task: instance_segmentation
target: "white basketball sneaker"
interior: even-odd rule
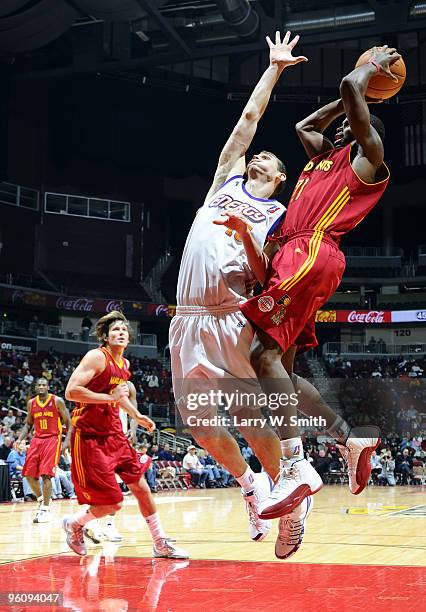
[[[368,483],[371,472],[371,455],[380,443],[380,431],[378,427],[371,426],[365,427],[357,427],[350,430],[348,438],[345,445],[336,444],[346,463],[348,468],[349,486],[351,493],[358,495],[364,490]]]
[[[275,546],[275,554],[278,559],[287,559],[296,553],[300,547],[303,541],[305,530],[305,522],[313,508],[313,497],[309,496],[290,513],[280,518],[279,523],[279,530]]]
[[[321,489],[323,483],[321,477],[306,459],[281,459],[280,475],[277,483],[268,498],[259,505],[259,517],[262,519],[271,519],[280,517],[290,513],[295,508],[300,505],[307,496],[312,495]]]
[[[259,518],[259,505],[267,498],[271,491],[272,484],[271,480],[266,472],[262,472],[258,474],[255,474],[254,487],[252,491],[247,493],[242,490],[243,496],[246,503],[246,509],[249,516],[249,532],[250,538],[254,541],[261,541],[266,538],[271,528],[271,522],[268,520],[263,520]]]
[[[111,542],[121,542],[123,539],[123,537],[119,532],[113,523],[107,523],[103,529],[103,533],[106,539]]]
[[[99,544],[105,540],[104,534],[102,530],[98,518],[90,521],[84,526],[83,531],[84,536],[88,538],[95,544]]]
[[[33,520],[33,523],[46,523],[51,521],[51,518],[50,507],[48,506],[41,505],[38,509],[35,516]]]
[[[156,558],[186,559],[190,558],[188,552],[175,546],[172,541],[168,538],[161,538],[156,540],[155,541],[153,547],[153,557]]]

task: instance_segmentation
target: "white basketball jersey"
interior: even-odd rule
[[[257,198],[249,194],[245,188],[242,176],[234,176],[227,180],[217,192],[199,209],[188,236],[182,257],[177,286],[177,305],[208,306],[236,306],[247,298],[246,284],[255,278],[249,267],[244,247],[239,235],[224,226],[213,225],[213,220],[220,219],[223,212],[238,213],[246,218],[251,227],[251,232],[255,242],[262,248],[268,234],[275,228],[286,209],[281,203],[275,200]]]

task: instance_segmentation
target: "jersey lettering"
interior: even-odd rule
[[[230,196],[226,194],[223,194],[214,199],[208,204],[209,208],[220,208],[229,212],[237,214],[239,213],[254,223],[260,223],[266,220],[266,216],[254,207],[246,203],[234,199]]]

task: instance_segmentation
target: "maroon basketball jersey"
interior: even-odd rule
[[[38,395],[31,399],[31,413],[33,418],[35,434],[35,437],[41,438],[53,436],[57,436],[62,433],[62,425],[58,409],[56,405],[56,396],[49,393],[44,403]]]
[[[72,426],[84,433],[95,435],[104,436],[123,432],[122,424],[119,415],[119,406],[115,403],[108,404],[104,403],[94,404],[77,403],[72,414]],[[120,362],[116,362],[110,352],[106,348],[102,347],[100,349],[104,354],[106,363],[103,371],[88,383],[87,388],[94,392],[110,394],[116,386],[129,380],[131,375],[125,359],[121,358]]]
[[[351,164],[351,144],[342,147],[338,147],[316,157],[307,163],[301,174],[292,194],[284,221],[280,233],[284,236],[289,237],[298,232],[306,230],[313,230],[319,235],[326,233],[338,243],[341,236],[354,228],[372,209],[376,205],[388,184],[389,172],[384,163],[382,167],[384,178],[378,182],[371,184],[363,182],[354,171]]]

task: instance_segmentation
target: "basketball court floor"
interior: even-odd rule
[[[265,541],[256,544],[248,539],[246,518],[239,489],[197,490],[158,494],[156,499],[164,526],[190,554],[190,561],[152,560],[149,533],[138,512],[135,499],[127,497],[115,523],[125,538],[122,544],[105,543],[97,546],[90,544],[87,557],[80,558],[68,549],[61,526],[62,517],[77,507],[76,501],[53,501],[53,518],[50,524],[33,525],[32,520],[35,503],[0,504],[0,592],[0,610],[54,610],[127,612],[134,611],[180,612],[189,610],[216,611],[278,611],[299,608],[315,611],[340,610],[419,612],[426,602],[426,489],[422,487],[369,487],[360,497],[352,496],[345,485],[325,486],[315,497],[315,506],[308,522],[304,543],[298,553],[288,561],[279,561],[273,556],[277,525]],[[6,593],[28,592],[61,593],[60,607],[46,601],[43,607],[18,603],[11,607]]]

